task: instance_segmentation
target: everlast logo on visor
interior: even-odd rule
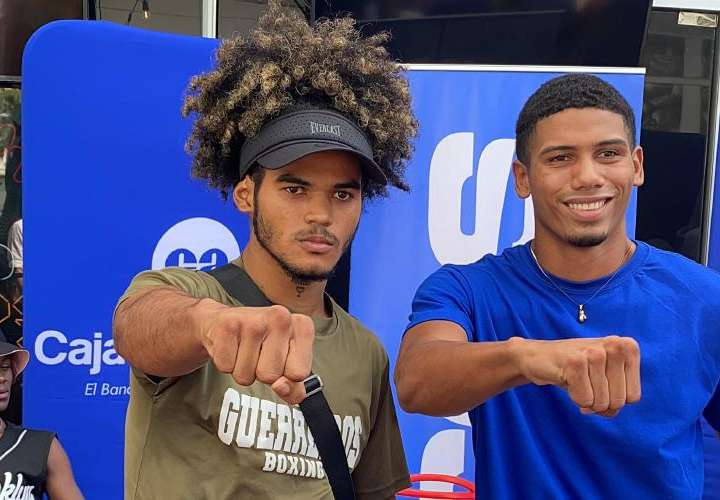
[[[331,125],[310,121],[311,134],[327,133],[341,137],[340,129],[340,125]]]

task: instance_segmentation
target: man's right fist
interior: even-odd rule
[[[570,397],[580,408],[583,413],[595,413],[607,417],[615,416],[624,405],[639,402],[641,395],[640,368],[640,350],[636,341],[629,337],[610,336],[596,339],[574,339],[550,341],[527,340],[516,337],[510,340],[517,343],[518,361],[522,375],[531,382],[537,385],[555,385],[567,389]]]
[[[200,341],[219,371],[230,374],[237,383],[247,386],[258,380],[269,385],[282,398],[293,405],[305,399],[305,392],[302,381],[310,375],[313,355],[314,325],[311,317],[291,313],[285,307],[276,305],[268,307],[230,307],[217,303],[206,304],[205,319],[200,329]]]

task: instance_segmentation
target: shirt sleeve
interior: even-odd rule
[[[358,500],[386,500],[394,497],[395,493],[410,486],[408,470],[396,414],[394,402],[389,380],[389,364],[386,354],[384,358],[385,366],[381,383],[379,402],[367,443],[359,462],[352,475]]]
[[[126,291],[120,298],[115,308],[115,311],[126,300],[134,294],[149,287],[171,287],[184,292],[193,297],[199,298],[208,297],[209,291],[206,282],[200,278],[199,273],[181,268],[168,268],[163,270],[145,271],[140,273],[134,277]]]
[[[708,422],[715,430],[720,432],[720,388],[716,388],[715,392],[709,403],[706,407],[704,411],[704,416]]]
[[[467,280],[455,266],[446,265],[442,267],[427,278],[420,286],[415,295],[412,305],[412,311],[406,331],[423,322],[438,320],[442,320],[454,322],[464,329],[469,340],[474,340],[473,335],[472,294]]]
[[[124,294],[120,297],[113,313],[113,318],[121,304],[134,294],[151,287],[170,287],[196,298],[208,297],[207,284],[197,275],[200,273],[180,268],[168,268],[162,270],[144,271],[135,276]],[[135,367],[131,367],[131,377],[136,380],[141,388],[151,395],[156,396],[176,382],[181,377],[159,377],[145,373]]]

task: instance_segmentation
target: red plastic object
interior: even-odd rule
[[[400,491],[397,495],[401,497],[427,498],[438,499],[474,500],[475,496],[475,487],[473,483],[467,480],[458,477],[439,474],[414,474],[409,478],[413,483],[425,481],[444,482],[460,486],[467,489],[467,491],[459,492],[446,492],[426,491],[418,490],[410,488]]]

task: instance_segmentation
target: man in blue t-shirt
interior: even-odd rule
[[[471,265],[446,265],[429,277],[418,289],[395,372],[400,405],[408,411],[444,417],[470,411],[476,460],[477,497],[485,499],[696,499],[702,496],[703,474],[701,419],[703,414],[716,429],[720,427],[720,275],[682,257],[627,239],[625,213],[634,187],[643,184],[643,150],[635,143],[633,110],[615,89],[597,77],[577,74],[559,77],[544,84],[526,103],[516,124],[517,158],[513,165],[516,193],[522,198],[533,197],[536,236],[532,243],[506,250],[499,256],[488,255]]]

